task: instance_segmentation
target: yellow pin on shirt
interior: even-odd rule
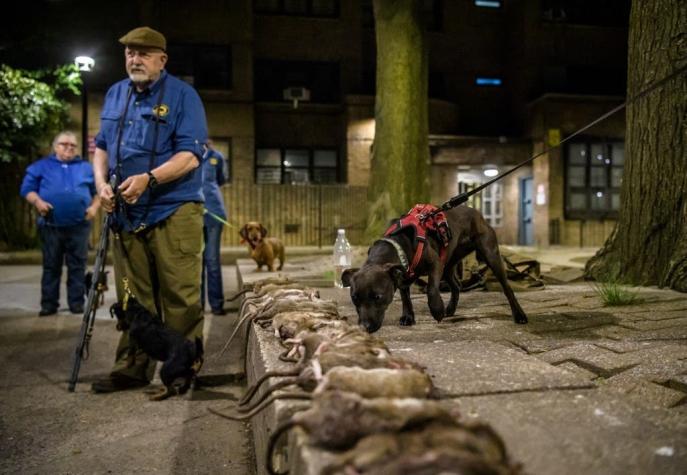
[[[167,115],[169,112],[169,107],[165,104],[160,104],[153,107],[153,113],[159,117],[163,117]]]

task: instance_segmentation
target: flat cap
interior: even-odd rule
[[[119,39],[119,42],[127,46],[139,46],[159,48],[166,51],[166,40],[163,34],[149,27],[145,26],[133,29]]]

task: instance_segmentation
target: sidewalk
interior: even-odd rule
[[[213,385],[196,391],[189,397],[176,396],[161,402],[149,401],[144,389],[97,395],[90,392],[90,385],[95,379],[105,377],[111,369],[119,334],[107,310],[115,298],[112,289],[106,293],[105,305],[98,310],[88,360],[83,361],[75,393],[67,392],[67,380],[71,371],[74,350],[83,316],[67,312],[64,285],[62,289],[62,311],[56,316],[38,318],[41,267],[35,266],[0,266],[0,466],[0,473],[63,474],[146,473],[176,474],[197,473],[224,473],[250,475],[254,473],[254,461],[249,433],[245,424],[221,419],[207,412],[208,407],[222,407],[236,400],[244,390],[233,374],[242,367],[238,351],[230,351],[220,359],[216,357],[236,323],[236,312],[223,316],[205,315],[205,362],[201,374]],[[223,267],[226,296],[233,294],[237,288],[234,267]]]
[[[518,299],[530,318],[527,325],[514,325],[505,296],[499,292],[476,291],[463,293],[455,316],[438,323],[430,317],[424,295],[413,295],[417,324],[410,328],[397,325],[402,308],[398,294],[389,309],[383,326],[377,334],[394,353],[424,365],[448,403],[457,406],[464,419],[488,422],[502,436],[513,459],[523,463],[525,474],[570,474],[587,473],[610,474],[683,474],[687,463],[687,294],[653,288],[639,288],[642,303],[618,307],[605,307],[589,283],[563,285],[548,285],[544,290],[518,293]],[[254,377],[259,377],[261,372],[284,366],[273,353],[281,351],[273,336],[273,329],[252,328]],[[285,268],[284,274],[316,284],[319,275],[321,285],[326,285],[327,258],[313,258]],[[355,323],[358,318],[346,289],[320,287],[321,298],[336,300],[340,313]],[[274,405],[274,413],[259,416],[253,423],[254,431],[265,431],[293,409],[293,402]],[[577,261],[580,251],[564,250],[541,252],[541,259],[553,255],[558,265]],[[271,275],[255,272],[251,261],[238,261],[243,284]],[[310,450],[289,457],[315,468],[326,455]],[[263,448],[258,444],[256,450],[259,472]],[[255,434],[256,443],[266,436]]]

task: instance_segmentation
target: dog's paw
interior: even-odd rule
[[[150,395],[149,398],[150,401],[161,401],[166,399],[171,396],[176,395],[175,391],[174,391],[166,387],[164,387],[154,392],[153,391],[149,392],[146,392]]]
[[[400,318],[399,322],[401,326],[411,326],[415,324],[415,317],[413,316],[404,315]]]
[[[514,320],[516,324],[526,324],[528,323],[528,319],[526,315],[523,313],[518,313],[514,315]]]

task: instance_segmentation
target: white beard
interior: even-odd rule
[[[136,73],[130,73],[129,76],[130,80],[135,84],[140,87],[144,87],[151,82],[151,80],[147,74],[138,72],[134,72]]]

